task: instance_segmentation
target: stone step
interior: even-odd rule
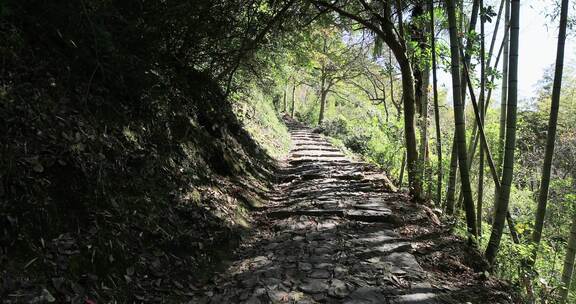
[[[292,154],[292,158],[296,159],[307,158],[340,158],[345,159],[345,155],[341,153],[337,152],[331,153],[326,153],[322,151],[319,153],[314,153],[310,152],[306,153],[296,153]]]
[[[396,223],[399,220],[389,211],[362,210],[346,209],[322,209],[314,208],[316,209],[294,208],[289,208],[287,209],[272,210],[268,214],[268,216],[274,218],[285,218],[297,216],[311,216],[315,217],[330,216],[336,216],[355,221],[364,222]]]
[[[336,152],[341,152],[341,150],[336,148],[330,147],[318,147],[316,146],[310,149],[304,148],[295,148],[290,151],[293,152],[306,151],[313,150],[323,151]]]
[[[382,222],[395,223],[396,221],[395,217],[393,217],[391,211],[386,211],[364,210],[347,210],[345,213],[345,217],[349,219],[358,221],[367,222]]]
[[[344,210],[335,210],[313,209],[308,210],[304,209],[299,210],[275,210],[268,213],[268,216],[274,218],[286,218],[294,216],[303,216],[301,215],[310,216],[338,216],[342,217],[344,214]]]

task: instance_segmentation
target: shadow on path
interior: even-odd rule
[[[319,135],[289,120],[288,124],[293,138],[293,148],[290,156],[278,173],[276,191],[281,198],[270,202],[259,215],[259,223],[253,235],[242,245],[227,272],[216,277],[212,285],[200,290],[192,303],[242,303],[253,304],[276,303],[343,303],[352,304],[385,303],[459,303],[450,299],[450,294],[459,290],[438,289],[430,283],[427,272],[421,267],[413,254],[413,243],[401,237],[394,229],[407,218],[396,214],[395,210],[401,210],[408,200],[405,194],[394,192],[394,188],[385,175],[367,164],[351,161]]]

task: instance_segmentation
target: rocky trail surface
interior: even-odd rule
[[[475,255],[461,241],[443,229],[431,208],[413,203],[406,194],[396,190],[384,173],[365,163],[352,161],[320,135],[292,121],[287,121],[293,140],[293,147],[289,157],[284,161],[277,175],[277,184],[267,205],[257,212],[254,230],[242,243],[226,271],[216,276],[212,282],[198,289],[191,303],[338,303],[357,304],[380,303],[512,303],[503,283],[485,277],[469,257]]]

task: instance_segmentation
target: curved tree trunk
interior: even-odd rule
[[[512,185],[516,137],[517,92],[519,32],[520,4],[520,0],[512,0],[511,5],[510,51],[509,58],[509,76],[508,95],[506,139],[504,158],[504,163],[502,175],[501,189],[496,207],[494,222],[489,242],[486,251],[486,257],[491,264],[494,263],[499,248],[508,209],[511,186]]]

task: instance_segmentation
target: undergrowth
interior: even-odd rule
[[[139,15],[113,4],[85,1],[65,4],[49,2],[35,3],[10,3],[10,13],[0,13],[0,185],[0,298],[6,303],[50,302],[67,303],[103,303],[118,302],[185,301],[195,284],[207,279],[236,247],[243,231],[250,226],[249,210],[259,205],[266,197],[275,161],[250,136],[236,117],[228,99],[212,76],[173,59],[162,46],[171,33],[169,25],[155,19],[142,21]],[[255,107],[258,117],[255,123],[264,126],[276,120],[276,125],[262,141],[271,153],[285,152],[286,142],[274,142],[284,130],[263,102]],[[198,3],[200,10],[211,9]],[[118,25],[130,22],[131,26]]]
[[[267,99],[270,95],[264,94],[258,86],[251,84],[246,91],[239,93],[233,97],[235,112],[238,117],[250,134],[252,138],[262,145],[262,146],[269,155],[275,158],[281,158],[286,156],[289,152],[291,141],[286,125],[282,121],[278,110],[274,108],[273,102]]]

